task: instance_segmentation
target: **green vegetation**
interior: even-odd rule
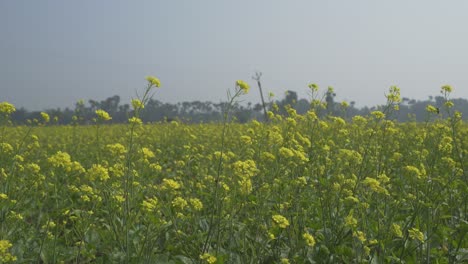
[[[223,118],[223,112],[227,105],[227,102],[194,101],[190,102],[182,102],[174,104],[162,102],[156,99],[150,98],[141,112],[141,118],[144,123],[150,123],[177,120],[186,123],[199,123],[222,122]],[[112,115],[112,120],[108,123],[126,123],[133,112],[131,104],[126,103],[122,104],[120,96],[116,95],[101,101],[94,100],[80,101],[72,108],[43,110],[52,118],[51,123],[60,125],[79,124],[92,124],[96,109],[101,109]],[[332,88],[319,97],[326,103],[325,107],[316,113],[321,119],[328,115],[349,119],[356,115],[367,116],[373,111],[384,109],[385,105],[358,108],[354,102],[336,101],[336,94]],[[400,122],[408,122],[412,121],[425,122],[428,118],[426,107],[429,104],[441,109],[445,100],[443,95],[431,96],[426,100],[417,100],[406,98],[402,98],[399,111],[390,118]],[[266,110],[272,111],[278,106],[277,114],[287,115],[286,106],[294,108],[298,114],[304,115],[310,108],[312,98],[299,98],[295,91],[287,90],[283,98],[276,100],[274,95],[270,94],[265,105]],[[242,103],[235,102],[231,107],[231,115],[240,123],[246,123],[253,120],[265,122],[265,116],[262,104]],[[41,120],[41,111],[29,111],[24,108],[19,108],[12,114],[11,119],[14,124],[21,125],[27,125],[29,120]],[[454,104],[454,110],[461,112],[465,121],[468,116],[468,100],[461,98],[451,99]],[[442,111],[441,118],[447,118],[447,113]]]
[[[235,110],[236,100],[249,90],[247,83],[237,82],[226,103],[221,116],[223,122],[216,124],[185,124],[175,121],[144,125],[141,119],[151,101],[150,96],[159,80],[150,78],[143,97],[132,101],[128,124],[109,124],[115,117],[105,111],[94,111],[94,125],[80,126],[78,114],[73,125],[55,126],[48,114],[44,113],[36,119],[37,126],[12,126],[10,119],[15,110],[9,103],[0,103],[0,262],[39,263],[378,263],[456,263],[468,260],[468,171],[468,125],[462,121],[450,98],[451,86],[443,86],[441,106],[425,106],[426,123],[399,123],[391,119],[401,110],[399,88],[392,87],[387,96],[387,104],[367,115],[344,118],[328,115],[330,100],[318,95],[318,86],[310,85],[311,99],[308,111],[301,115],[293,107],[272,105],[268,122],[251,121],[245,124],[234,122],[230,111]],[[338,104],[344,110],[347,104]]]

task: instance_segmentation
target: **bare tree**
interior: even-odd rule
[[[260,78],[261,80],[262,73],[260,72],[256,72],[255,74],[252,78],[257,81],[257,85],[258,85],[261,97],[262,104],[264,112],[265,120],[266,121],[268,121],[268,117],[266,109],[266,107],[262,90],[261,83]]]

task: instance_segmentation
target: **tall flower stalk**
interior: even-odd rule
[[[234,95],[228,89],[227,94],[228,102],[223,112],[223,127],[221,137],[221,148],[219,158],[217,164],[215,183],[213,195],[213,200],[215,205],[210,215],[209,222],[209,227],[208,231],[202,250],[202,255],[207,253],[209,249],[209,245],[214,236],[215,228],[217,228],[217,238],[219,241],[220,228],[219,226],[221,218],[222,208],[222,201],[219,196],[220,188],[222,188],[220,185],[220,178],[223,167],[223,158],[225,151],[225,141],[226,133],[229,121],[229,115],[232,108],[238,98],[242,95],[248,93],[250,86],[245,82],[241,80],[236,81]],[[218,247],[220,243],[216,243],[216,247]]]
[[[140,99],[137,95],[137,98],[132,100],[133,114],[128,120],[130,125],[128,136],[128,148],[126,159],[125,173],[123,178],[124,194],[124,209],[123,222],[125,234],[124,243],[127,261],[130,261],[131,254],[129,242],[130,242],[129,232],[131,223],[131,207],[134,194],[134,184],[135,176],[133,172],[132,161],[135,145],[135,131],[137,127],[142,124],[142,120],[140,119],[141,113],[145,105],[151,98],[153,88],[160,87],[160,80],[153,76],[146,77],[147,83],[143,96]]]

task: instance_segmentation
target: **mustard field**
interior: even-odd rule
[[[446,109],[449,119],[438,118],[439,109],[428,106],[428,121],[424,123],[396,123],[389,117],[397,110],[399,91],[393,88],[388,95],[388,106],[367,116],[357,116],[347,120],[331,116],[319,118],[316,113],[321,106],[319,101],[306,115],[299,115],[290,107],[286,117],[269,111],[269,122],[254,121],[242,125],[230,120],[227,112],[224,123],[195,125],[178,122],[143,124],[137,115],[157,82],[148,78],[149,84],[144,97],[133,102],[134,114],[126,125],[109,125],[105,122],[113,117],[102,111],[96,113],[96,123],[92,125],[50,126],[46,115],[33,126],[9,126],[8,117],[15,108],[7,103],[0,103],[2,126],[0,130],[0,262],[33,263],[462,263],[468,260],[468,125],[462,122],[460,113],[450,111],[453,105],[447,97]],[[230,99],[232,103],[249,88],[238,82]],[[452,88],[443,87],[443,92],[448,96]]]

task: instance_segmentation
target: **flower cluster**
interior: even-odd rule
[[[96,115],[98,116],[99,120],[106,121],[108,121],[112,119],[112,117],[105,111],[101,109],[99,109],[95,111]]]
[[[243,93],[247,94],[249,91],[250,87],[245,81],[239,80],[237,81],[236,82],[236,86],[240,88],[239,89],[243,91]]]
[[[14,105],[7,102],[1,102],[0,105],[0,113],[7,115],[9,115],[16,111]]]
[[[152,86],[156,87],[160,87],[161,85],[161,83],[159,79],[153,76],[147,76],[146,79],[149,83]]]

